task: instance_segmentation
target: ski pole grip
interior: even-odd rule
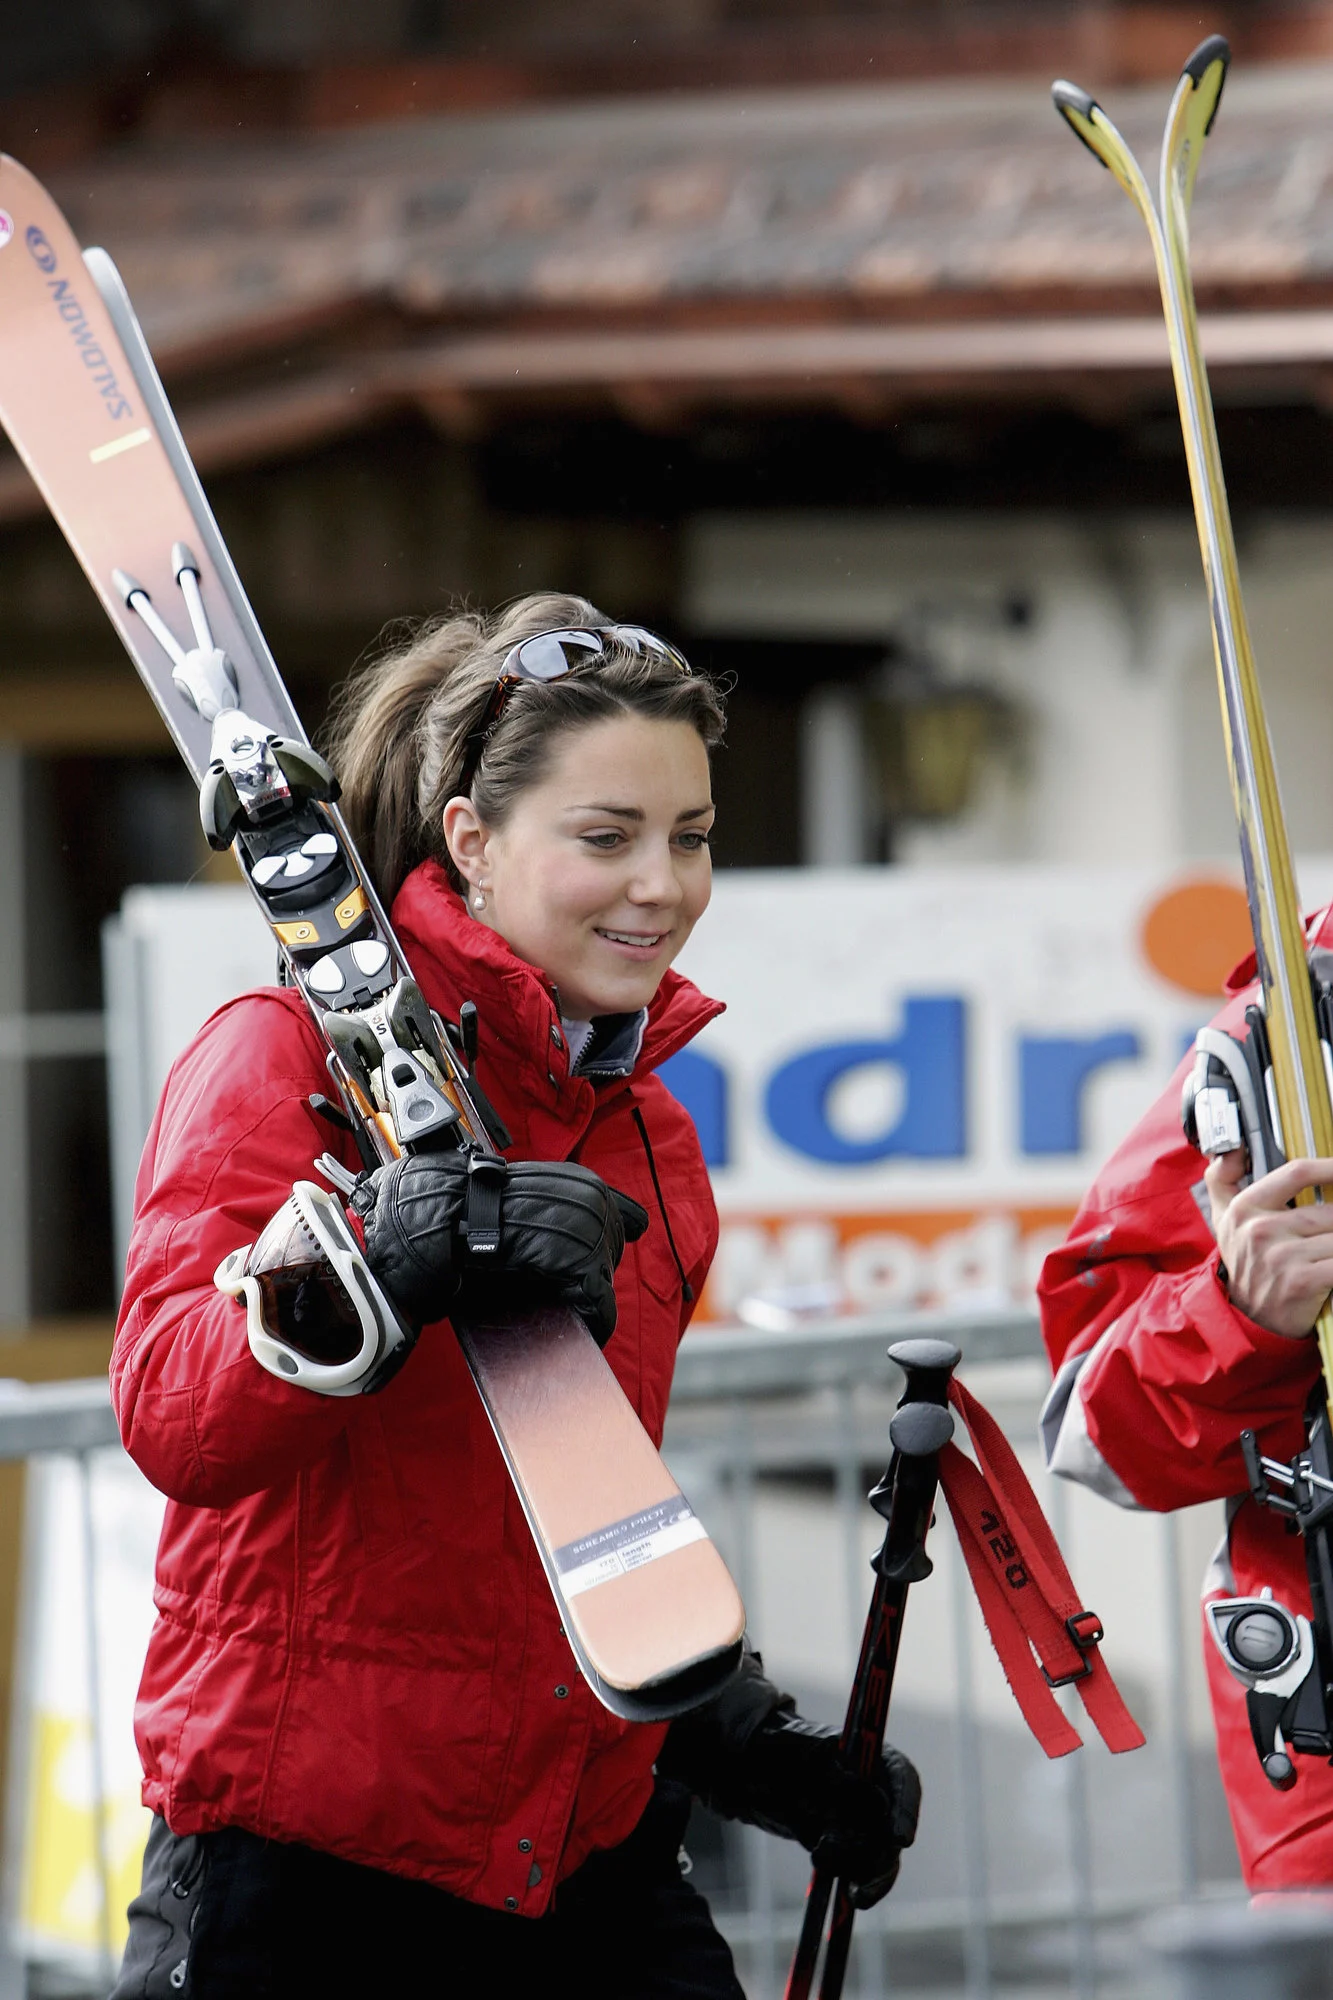
[[[897,1342],[888,1349],[889,1357],[905,1372],[905,1389],[889,1428],[895,1456],[885,1477],[870,1496],[870,1504],[887,1522],[885,1541],[874,1563],[885,1582],[904,1586],[930,1575],[932,1566],[925,1552],[925,1540],[932,1516],[938,1472],[938,1454],[954,1435],[953,1415],[947,1404],[949,1382],[962,1354],[952,1343],[924,1338]]]
[[[888,1428],[893,1448],[907,1458],[925,1458],[936,1454],[952,1439],[955,1427],[952,1412],[933,1402],[906,1402],[894,1415]]]
[[[896,1342],[888,1348],[888,1356],[904,1373],[906,1381],[899,1409],[915,1404],[934,1404],[942,1407],[947,1404],[950,1378],[961,1359],[961,1349],[949,1342],[932,1338],[914,1338]]]

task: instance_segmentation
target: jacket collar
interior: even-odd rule
[[[596,1082],[632,1077],[640,1055],[648,1025],[648,1008],[642,1008],[635,1013],[598,1017],[589,1038],[572,1065],[573,1072]]]
[[[472,918],[437,861],[425,861],[410,873],[394,901],[391,918],[416,976],[432,1006],[451,1019],[469,998],[477,1004],[484,1035],[510,1060],[526,1065],[537,1062],[544,1076],[557,1049],[562,1052],[556,991],[547,975],[518,957],[498,934]],[[607,1017],[607,1040],[599,1050],[591,1044],[578,1074],[593,1084],[652,1073],[725,1009],[679,974],[669,969],[643,1016]]]

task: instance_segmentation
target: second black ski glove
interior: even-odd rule
[[[418,1326],[444,1316],[455,1306],[477,1317],[554,1301],[579,1312],[601,1346],[609,1339],[617,1322],[613,1275],[627,1241],[635,1241],[647,1227],[647,1212],[586,1168],[570,1162],[513,1161],[447,1152],[406,1156],[375,1172],[353,1204],[362,1219],[368,1263],[396,1306]]]
[[[837,1733],[798,1716],[794,1701],[764,1676],[760,1656],[748,1648],[740,1672],[714,1701],[672,1723],[656,1768],[661,1775],[682,1781],[712,1811],[797,1841],[846,1881],[854,1906],[868,1909],[890,1891],[898,1874],[901,1850],[914,1841],[921,1797],[919,1776],[909,1759],[886,1744],[874,1775],[863,1779],[848,1769],[839,1751]]]

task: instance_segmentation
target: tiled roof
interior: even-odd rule
[[[1000,396],[1159,404],[1170,396],[1166,343],[1146,235],[1128,200],[1055,115],[1044,80],[662,98],[523,109],[233,144],[136,143],[51,181],[79,236],[113,251],[177,400],[187,441],[204,471],[286,455],[409,409],[464,433],[516,404],[604,405],[650,425],[706,402],[830,403],[872,423],[910,402]],[[1195,254],[1207,355],[1219,395],[1325,398],[1333,361],[1333,64],[1245,73],[1230,82],[1195,196]],[[1169,91],[1115,91],[1108,107],[1152,173]],[[0,454],[0,522],[29,514],[41,504],[22,466]]]
[[[159,349],[245,345],[265,329],[381,299],[437,325],[542,313],[640,316],[673,308],[742,309],[759,319],[813,300],[842,317],[1012,315],[1028,301],[1147,301],[1153,284],[1146,235],[1124,196],[1054,116],[1043,80],[654,99],[429,119],[383,128],[228,145],[159,144],[104,157],[55,184],[81,236],[112,249]],[[1333,64],[1233,76],[1196,193],[1196,270],[1202,292],[1252,305],[1333,290]],[[1147,165],[1154,163],[1168,92],[1117,91],[1108,106]]]

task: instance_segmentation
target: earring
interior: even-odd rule
[[[473,897],[473,908],[477,911],[483,911],[486,905],[486,898],[484,889],[478,887]]]

